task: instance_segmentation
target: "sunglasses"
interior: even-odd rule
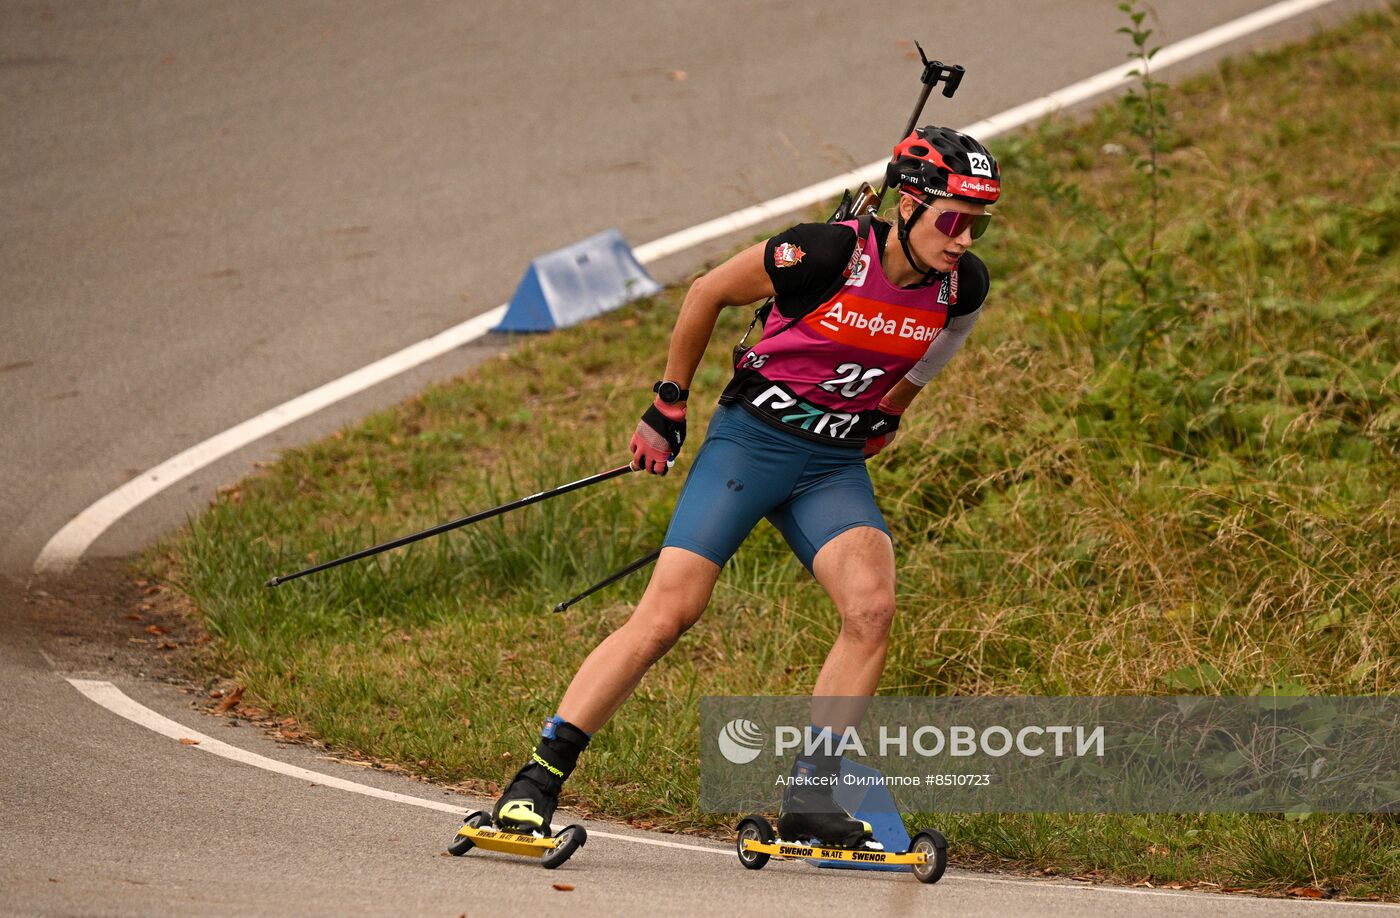
[[[970,228],[972,240],[980,238],[988,228],[992,218],[991,214],[973,214],[956,211],[939,209],[905,192],[901,192],[922,207],[934,212],[934,226],[943,235],[955,238],[961,235]]]

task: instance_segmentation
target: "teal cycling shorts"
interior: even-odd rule
[[[848,529],[866,526],[890,533],[876,502],[861,450],[816,443],[786,433],[753,416],[740,405],[718,407],[685,482],[663,544],[692,551],[721,566],[728,561],[761,518],[766,518],[776,527],[809,572],[816,554],[827,542]]]

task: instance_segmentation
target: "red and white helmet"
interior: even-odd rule
[[[934,198],[952,198],[975,204],[991,205],[1000,197],[999,166],[989,150],[974,138],[950,128],[929,125],[916,130],[895,147],[891,161],[887,167],[886,184],[929,203]]]

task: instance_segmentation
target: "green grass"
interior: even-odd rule
[[[883,694],[1393,693],[1400,689],[1400,184],[1399,15],[1372,15],[1296,48],[1231,62],[1170,92],[1171,139],[1159,237],[1160,298],[1146,309],[1112,242],[1140,251],[1146,204],[1126,108],[1111,103],[1083,122],[1055,120],[996,144],[1006,187],[997,227],[977,246],[995,279],[986,314],[971,342],[909,414],[898,443],[871,466],[898,547],[900,605]],[[266,590],[265,578],[616,465],[661,364],[681,289],[571,330],[528,341],[511,353],[319,443],[294,450],[223,498],[146,561],[188,593],[217,645],[213,666],[246,684],[248,700],[296,718],[330,744],[397,762],[438,780],[500,781],[514,769],[586,652],[628,615],[641,575],[556,616],[549,607],[658,544],[681,480],[628,477],[397,552]],[[765,523],[726,569],[709,611],[595,741],[565,800],[606,815],[679,829],[721,828],[729,818],[698,812],[698,698],[705,694],[800,694],[809,690],[839,624],[827,600]],[[991,815],[942,817],[955,859],[1128,880],[1279,890],[1302,884],[1358,896],[1400,897],[1400,826],[1393,817]],[[692,429],[698,439],[748,313],[729,310],[694,385]],[[1108,236],[1069,209],[1053,182],[1068,180],[1107,223]]]

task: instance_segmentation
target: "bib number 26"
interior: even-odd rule
[[[838,393],[846,398],[855,398],[867,390],[874,380],[885,374],[886,370],[876,367],[867,369],[856,362],[839,364],[835,369],[837,376],[819,384],[819,387],[828,392]]]

